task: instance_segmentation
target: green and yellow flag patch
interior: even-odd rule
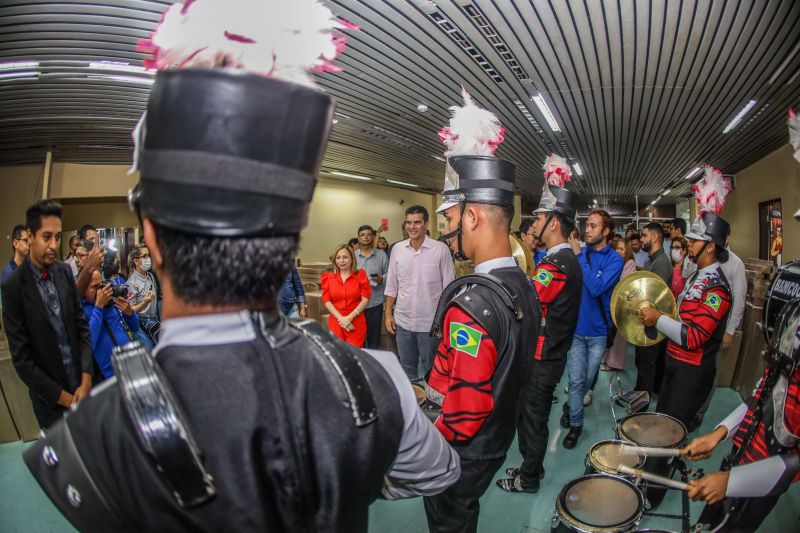
[[[483,334],[479,331],[464,324],[454,322],[450,322],[450,341],[451,347],[474,357],[477,357]]]
[[[550,282],[554,279],[552,273],[545,269],[540,269],[536,271],[533,277],[533,281],[539,283],[545,287],[549,286]]]
[[[709,293],[706,297],[704,304],[712,308],[716,312],[718,311],[721,304],[722,300],[720,296],[714,293]]]

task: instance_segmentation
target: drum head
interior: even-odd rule
[[[687,430],[681,422],[670,416],[664,414],[647,412],[645,413],[637,413],[624,418],[619,424],[619,437],[627,441],[642,446],[675,448],[679,447],[684,443],[687,436]]]
[[[566,523],[581,530],[592,531],[625,531],[640,519],[644,508],[644,500],[640,491],[631,483],[624,479],[603,474],[594,474],[573,480],[564,487],[558,497],[557,504],[557,511],[561,519]]]
[[[599,472],[618,475],[618,469],[620,465],[625,465],[631,468],[640,469],[643,465],[646,459],[643,455],[620,454],[620,445],[627,443],[621,440],[608,440],[601,441],[592,446],[588,452],[590,464]]]
[[[414,391],[416,399],[419,405],[423,405],[425,403],[426,393],[425,388],[417,384],[411,384]]]

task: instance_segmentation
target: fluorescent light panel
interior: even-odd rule
[[[532,96],[531,98],[537,106],[542,114],[545,118],[548,124],[553,132],[560,132],[561,130],[558,125],[554,116],[541,94],[540,93],[535,96]]]
[[[582,176],[583,174],[583,172],[579,164],[580,163],[575,162],[572,166],[575,172],[578,176]]]
[[[154,74],[154,71],[147,71],[144,67],[132,65],[126,62],[108,61],[101,61],[97,62],[90,62],[88,68],[114,71],[125,72],[143,73]]]
[[[666,195],[668,195],[671,191],[671,189],[667,189],[661,194]]]
[[[343,177],[355,179],[368,181],[372,179],[372,178],[364,176],[349,173],[336,171],[329,172],[333,175]]]
[[[39,64],[38,61],[23,61],[19,62],[6,62],[0,63],[0,71],[5,70],[12,70],[25,69],[38,68]]]
[[[691,179],[691,178],[699,172],[700,172],[701,168],[700,167],[696,167],[690,171],[685,177],[684,179],[687,180]]]
[[[387,179],[387,182],[398,185],[406,186],[411,187],[418,187],[418,185],[416,184],[408,183],[400,181],[393,180],[391,179]]]
[[[4,73],[0,72],[0,80],[5,79],[27,78],[36,77],[40,74],[38,71],[22,71],[18,72],[10,72]]]
[[[153,78],[144,78],[133,76],[116,75],[96,74],[89,74],[87,79],[102,79],[118,81],[123,81],[128,82],[146,84],[151,85],[155,82]]]
[[[741,121],[748,111],[749,111],[756,105],[757,101],[756,99],[752,99],[743,107],[725,128],[721,133],[726,134],[733,130]]]
[[[446,162],[446,159],[442,157],[437,155],[433,155],[432,157],[437,160],[442,162]]]

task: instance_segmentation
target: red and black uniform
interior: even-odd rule
[[[496,260],[504,266],[482,274],[457,279],[444,290],[434,321],[434,331],[441,331],[442,339],[427,379],[430,387],[443,396],[441,415],[434,424],[461,457],[461,477],[457,483],[442,493],[425,499],[424,503],[430,531],[476,531],[480,497],[485,491],[497,470],[503,463],[514,436],[519,395],[535,343],[540,319],[539,304],[531,282],[515,264],[511,257],[508,262]]]
[[[545,257],[538,265],[532,278],[542,309],[541,327],[532,362],[520,399],[518,422],[518,441],[523,460],[519,475],[523,490],[535,490],[538,486],[549,436],[548,423],[555,388],[562,376],[565,368],[567,355],[577,323],[583,282],[582,273],[575,254],[567,243]]]
[[[697,272],[688,280],[678,303],[679,323],[666,316],[660,317],[657,327],[669,337],[664,375],[656,411],[675,417],[689,427],[697,412],[712,390],[716,371],[716,356],[724,336],[728,313],[731,306],[731,290],[717,262]],[[673,325],[679,325],[680,331],[673,330]]]

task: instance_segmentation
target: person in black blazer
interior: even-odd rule
[[[56,260],[56,252],[60,245],[61,233],[61,205],[51,200],[41,200],[29,208],[26,214],[31,239],[29,258],[2,284],[3,320],[14,365],[19,376],[28,387],[34,411],[40,426],[46,428],[57,422],[70,406],[88,396],[92,385],[93,361],[90,333],[70,267]]]

